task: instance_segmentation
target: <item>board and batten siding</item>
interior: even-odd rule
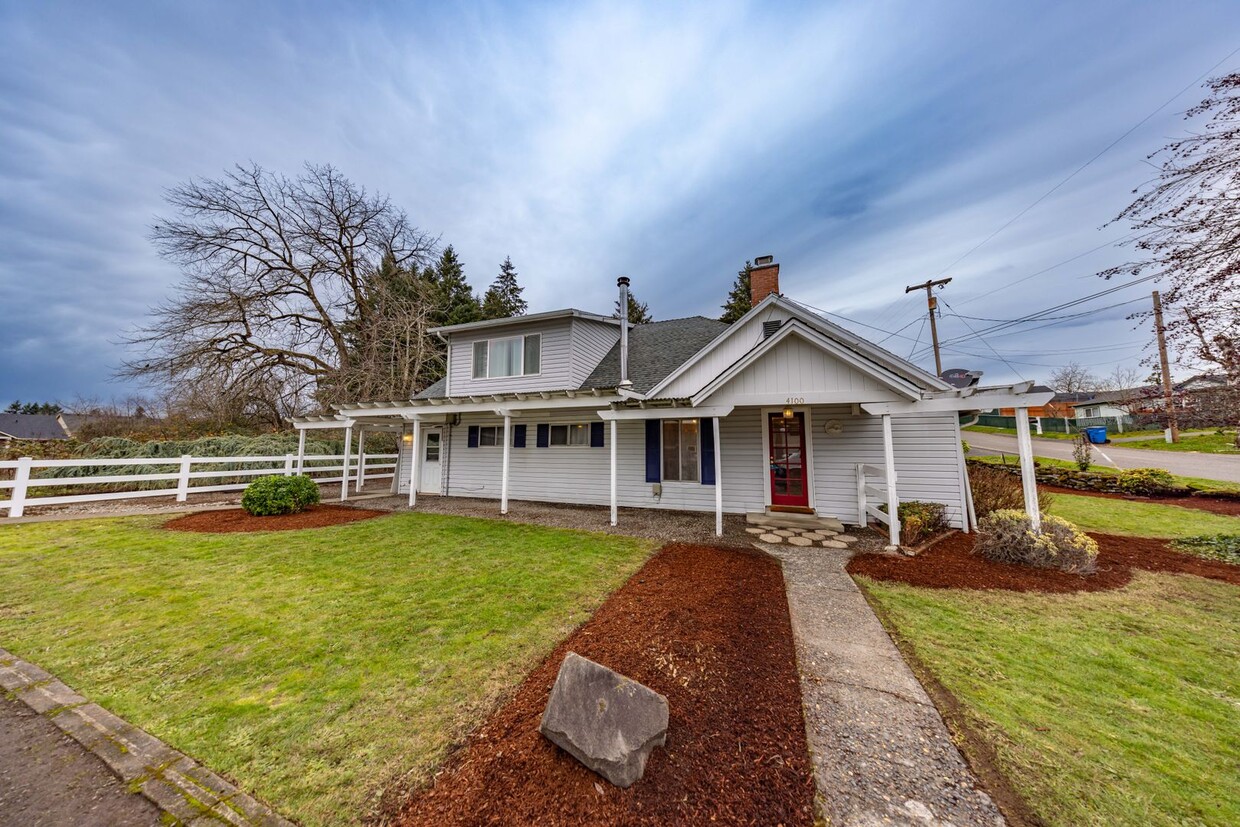
[[[772,321],[785,321],[791,316],[781,308],[773,305],[768,311],[745,322],[739,322],[726,332],[728,337],[713,350],[678,376],[658,395],[664,398],[684,398],[691,397],[721,374],[729,367],[764,340],[763,324]]]
[[[610,500],[610,426],[605,424],[605,447],[571,446],[536,447],[536,425],[599,422],[594,411],[532,413],[513,421],[527,424],[527,447],[510,449],[510,499],[606,506]],[[867,415],[853,416],[850,406],[814,406],[806,409],[811,446],[814,504],[819,513],[855,525],[857,517],[856,464],[862,463],[883,467],[881,418]],[[950,524],[962,527],[963,504],[959,473],[961,445],[954,413],[893,417],[893,437],[898,478],[897,489],[902,500],[917,499],[944,503]],[[766,488],[769,466],[763,439],[766,411],[757,407],[737,408],[720,425],[724,510],[731,514],[763,510],[767,504]],[[640,419],[618,422],[617,470],[619,506],[714,511],[714,486],[693,482],[664,482],[659,498],[645,479],[645,425]],[[447,495],[499,499],[501,486],[502,446],[467,447],[469,425],[503,425],[502,418],[468,414],[451,431],[450,444],[445,430],[445,464],[443,471]],[[841,434],[828,434],[824,426],[833,420],[843,423]],[[402,444],[401,468],[407,479],[409,454]]]
[[[708,404],[780,404],[789,396],[806,398],[816,394],[842,395],[849,401],[895,401],[898,397],[876,379],[851,366],[797,335],[786,337],[754,363],[745,368],[709,397]]]

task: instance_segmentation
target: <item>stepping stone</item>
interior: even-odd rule
[[[768,529],[761,527],[746,527],[745,530],[748,533],[756,535],[766,533]]]
[[[774,544],[778,544],[783,542],[784,538],[775,534],[763,534],[758,538],[763,542]]]
[[[649,756],[655,747],[664,745],[669,721],[668,699],[647,687],[570,651],[562,663],[539,727],[540,733],[592,770],[616,786],[628,788],[642,777]]]
[[[776,529],[772,532],[783,537],[790,537],[794,536],[798,533],[789,529]]]
[[[807,532],[800,535],[808,540],[815,542],[821,541],[829,538],[830,535],[826,533],[816,532]]]
[[[788,543],[795,546],[811,546],[814,541],[801,536],[796,536],[788,538]]]
[[[823,547],[842,549],[847,548],[848,544],[840,541],[831,539],[832,540],[824,540],[822,543]]]
[[[835,540],[846,543],[852,543],[857,541],[857,537],[845,534],[841,534],[834,537]]]

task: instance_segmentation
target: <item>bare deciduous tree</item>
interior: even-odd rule
[[[175,297],[155,307],[151,324],[130,336],[130,344],[142,349],[142,356],[124,364],[122,375],[156,380],[165,385],[197,386],[235,397],[232,404],[265,406],[275,418],[304,408],[312,396],[320,405],[346,400],[354,366],[347,328],[351,321],[362,329],[370,325],[375,306],[366,297],[372,277],[384,260],[415,271],[427,262],[435,241],[413,227],[405,214],[384,197],[367,193],[330,166],[309,165],[294,179],[271,173],[256,165],[235,167],[218,179],[195,180],[168,191],[167,198],[177,217],[156,221],[151,237],[162,257],[178,265],[184,274]]]
[[[1159,150],[1149,157],[1161,157],[1160,175],[1115,220],[1130,222],[1137,235],[1128,242],[1145,255],[1139,260],[1103,271],[1103,277],[1154,275],[1166,287],[1162,293],[1168,341],[1181,356],[1218,365],[1235,382],[1240,382],[1240,242],[1240,87],[1240,72],[1209,81],[1210,97],[1186,112],[1186,117],[1210,116],[1204,128]]]
[[[1073,361],[1051,372],[1049,379],[1050,386],[1059,393],[1077,393],[1098,390],[1099,380],[1083,366]]]

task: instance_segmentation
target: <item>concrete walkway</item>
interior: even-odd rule
[[[808,738],[814,765],[819,813],[832,827],[870,827],[874,825],[1004,825],[1004,819],[964,761],[935,707],[845,569],[849,551],[757,544],[782,562],[797,649]]]

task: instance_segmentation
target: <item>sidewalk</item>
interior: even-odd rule
[[[759,546],[782,562],[796,643],[807,732],[814,767],[818,810],[828,824],[867,827],[871,825],[943,826],[1004,825],[1006,821],[964,761],[935,706],[913,674],[844,567],[850,555],[848,551],[763,545]]]

